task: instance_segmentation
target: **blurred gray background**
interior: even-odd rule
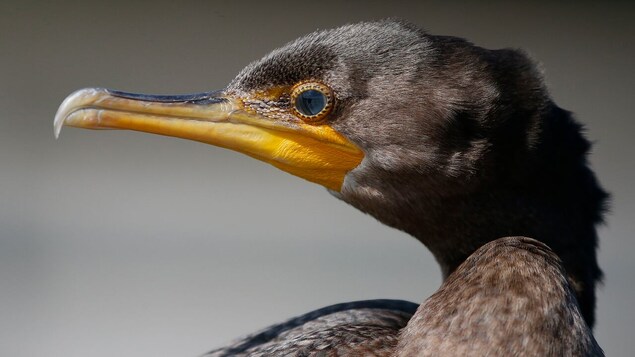
[[[635,42],[634,7],[626,2],[511,3],[368,2],[294,1],[289,2],[189,1],[120,2],[116,1],[37,2],[4,0],[0,4],[0,356],[196,356],[235,337],[298,314],[333,303],[370,298],[400,298],[420,302],[436,290],[441,278],[436,262],[423,246],[403,233],[385,227],[334,198],[321,188],[242,155],[193,142],[132,132],[65,129],[59,141],[54,140],[52,122],[58,104],[73,90],[91,85],[148,93],[187,93],[223,88],[244,65],[302,34],[355,21],[395,16],[405,18],[435,33],[465,37],[486,48],[517,47],[525,49],[543,64],[550,91],[558,104],[573,111],[588,128],[588,135],[596,144],[590,160],[603,185],[615,195],[607,225],[601,228],[600,262],[606,274],[606,285],[599,291],[597,339],[609,356],[630,356],[635,352],[635,262],[634,183],[633,100]]]

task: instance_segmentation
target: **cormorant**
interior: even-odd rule
[[[322,185],[339,198],[388,225],[411,234],[429,248],[441,266],[445,282],[439,291],[419,309],[411,324],[436,311],[422,308],[437,306],[438,299],[460,299],[449,290],[459,281],[469,284],[471,275],[463,272],[476,262],[486,268],[476,269],[496,283],[515,262],[522,268],[537,263],[536,271],[550,277],[532,281],[513,280],[507,291],[500,291],[512,300],[550,295],[540,287],[556,286],[563,293],[554,297],[566,302],[573,317],[578,304],[586,325],[594,326],[595,286],[602,276],[596,260],[597,234],[594,226],[601,221],[607,194],[603,191],[585,160],[590,147],[573,115],[554,104],[533,61],[520,51],[511,49],[487,50],[460,38],[431,35],[413,25],[393,19],[355,24],[309,34],[282,47],[246,67],[224,90],[191,95],[163,96],[136,94],[96,88],[79,90],[65,99],[55,118],[56,136],[64,125],[95,129],[128,129],[190,139],[239,151],[300,177]],[[317,315],[336,316],[352,323],[382,319],[368,333],[357,336],[342,330],[337,334],[348,342],[363,340],[366,347],[375,336],[402,328],[415,308],[409,302],[381,301],[339,305],[304,316],[310,326],[320,326]],[[524,321],[507,314],[502,315],[527,325],[526,334],[543,334],[566,317],[554,312],[553,321],[535,320],[549,328],[534,327],[529,313]],[[568,279],[556,280],[564,273],[543,244],[520,238],[504,240],[501,247],[487,243],[506,236],[529,236],[546,244],[561,258]],[[398,345],[403,352],[417,346],[403,339],[416,331],[407,326]],[[577,329],[564,329],[561,336],[549,336],[564,342],[571,333],[587,328],[574,318]],[[525,263],[507,259],[503,252],[516,249]],[[473,320],[461,311],[452,310],[455,316],[476,327]],[[498,340],[510,345],[537,340],[526,335],[522,342]],[[534,308],[550,306],[550,301],[538,300]],[[566,285],[570,283],[577,299],[570,299]],[[486,319],[499,329],[505,325]],[[275,333],[266,337],[278,341]],[[452,301],[463,309],[462,301]]]

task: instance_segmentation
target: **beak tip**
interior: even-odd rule
[[[82,106],[93,102],[95,98],[97,98],[100,93],[108,92],[102,88],[85,88],[76,91],[67,96],[58,109],[54,119],[54,134],[56,139],[58,138],[67,118],[73,111]]]
[[[60,134],[61,130],[61,127],[58,128],[57,125],[54,129],[54,137],[56,140],[59,139]]]

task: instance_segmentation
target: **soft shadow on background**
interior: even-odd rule
[[[238,1],[142,2],[50,2],[2,1],[0,9],[0,356],[197,356],[240,335],[326,304],[369,298],[399,298],[420,302],[438,287],[441,275],[435,261],[423,246],[405,234],[383,226],[330,196],[324,189],[242,155],[193,142],[130,132],[65,129],[57,142],[53,137],[52,118],[60,102],[73,90],[91,85],[149,93],[187,93],[222,88],[242,67],[288,41],[319,28],[329,28],[350,22],[394,16],[405,18],[435,33],[462,36],[486,48],[521,47],[542,63],[551,93],[559,105],[575,112],[596,144],[590,160],[604,186],[613,193],[612,213],[601,233],[600,263],[606,274],[605,285],[599,292],[596,337],[608,356],[629,356],[634,352],[635,286],[634,191],[633,96],[635,45],[634,7],[625,2],[556,4],[403,2],[242,2]]]

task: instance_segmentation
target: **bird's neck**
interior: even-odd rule
[[[558,203],[551,198],[535,191],[519,191],[511,187],[500,187],[491,187],[464,195],[455,195],[444,197],[423,197],[419,204],[410,208],[417,212],[413,217],[419,218],[408,222],[401,221],[401,228],[422,242],[433,254],[439,263],[445,279],[474,251],[488,242],[505,236],[524,236],[534,238],[544,242],[558,250],[563,259],[585,256],[585,252],[594,248],[575,245],[576,240],[595,241],[595,230],[592,223],[585,224],[581,222],[576,226],[577,217],[571,217],[566,214],[572,207],[557,207]],[[593,260],[589,265],[596,265]]]
[[[566,260],[566,256],[584,256],[582,250],[589,250],[588,246],[576,246],[575,241],[594,241],[595,233],[592,221],[586,224],[575,217],[575,207],[559,206],[554,197],[536,190],[527,188],[523,190],[498,184],[492,184],[472,192],[440,196],[427,193],[424,188],[411,187],[403,192],[379,197],[379,202],[369,203],[368,197],[364,197],[362,202],[355,201],[349,202],[378,219],[383,223],[406,232],[421,241],[432,253],[440,265],[444,279],[451,274],[463,261],[477,249],[490,241],[507,236],[527,236],[543,241],[556,250],[561,249],[560,255]]]

